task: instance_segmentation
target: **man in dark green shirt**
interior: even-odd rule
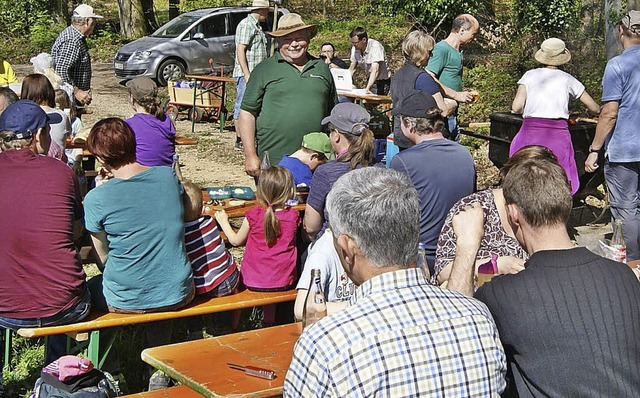
[[[335,87],[332,76],[327,66],[323,61],[312,56],[307,51],[309,42],[316,33],[316,25],[306,25],[298,14],[291,13],[283,16],[276,31],[270,33],[278,42],[280,52],[257,65],[252,73],[242,102],[239,123],[240,134],[243,142],[245,158],[245,170],[249,175],[256,176],[260,173],[260,154],[268,150],[271,164],[278,164],[283,155],[295,152],[300,146],[304,135],[310,132],[322,131],[321,122],[337,102]]]

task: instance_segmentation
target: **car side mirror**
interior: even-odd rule
[[[202,32],[197,32],[199,33],[195,33],[192,37],[193,40],[200,40],[204,39],[205,36],[204,35]]]

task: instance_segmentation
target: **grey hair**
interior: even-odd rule
[[[71,21],[73,25],[80,25],[84,24],[86,20],[90,19],[90,18],[74,15],[71,17]]]
[[[353,239],[367,260],[377,267],[399,266],[404,269],[415,263],[419,238],[419,225],[420,211],[417,191],[407,176],[396,171],[377,167],[366,167],[351,171],[338,179],[334,184],[327,198],[327,207],[331,228],[335,236],[346,235]]]

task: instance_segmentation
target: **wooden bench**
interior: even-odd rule
[[[174,311],[139,314],[128,314],[106,313],[94,310],[83,321],[67,325],[33,328],[22,328],[17,331],[19,335],[26,338],[45,337],[53,335],[66,334],[81,344],[75,351],[87,349],[87,356],[97,368],[101,368],[107,353],[111,349],[117,333],[113,333],[111,339],[107,343],[104,355],[100,357],[100,329],[116,327],[195,316],[280,303],[294,301],[297,294],[296,289],[280,292],[255,292],[246,289],[236,294],[218,298],[208,299],[196,298],[185,308]]]
[[[126,398],[163,398],[167,397],[184,398],[201,398],[203,396],[183,385],[179,385],[181,386],[177,386],[164,389],[145,392],[123,396]]]

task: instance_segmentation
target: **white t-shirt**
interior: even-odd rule
[[[317,240],[309,250],[307,258],[305,262],[303,271],[297,285],[296,289],[309,289],[310,275],[312,269],[320,269],[321,273],[321,280],[327,301],[331,302],[348,301],[355,291],[355,286],[346,274],[333,244],[333,236],[330,230],[326,230],[324,234]]]
[[[526,72],[517,83],[526,87],[527,95],[523,113],[523,117],[532,117],[552,119],[569,119],[568,103],[571,98],[577,98],[581,96],[585,89],[584,85],[571,75],[558,69],[546,68],[538,68]]]
[[[384,80],[389,79],[390,75],[387,66],[385,52],[383,45],[380,42],[368,37],[367,46],[363,54],[354,47],[352,45],[350,59],[351,63],[356,63],[358,66],[363,68],[368,75],[372,63],[379,62],[380,64],[378,75],[376,80]]]
[[[59,145],[63,150],[66,146],[66,137],[70,134],[71,130],[71,126],[67,114],[63,111],[59,109],[43,109],[47,114],[58,113],[62,118],[62,122],[54,124],[50,124],[50,133],[51,139]]]

